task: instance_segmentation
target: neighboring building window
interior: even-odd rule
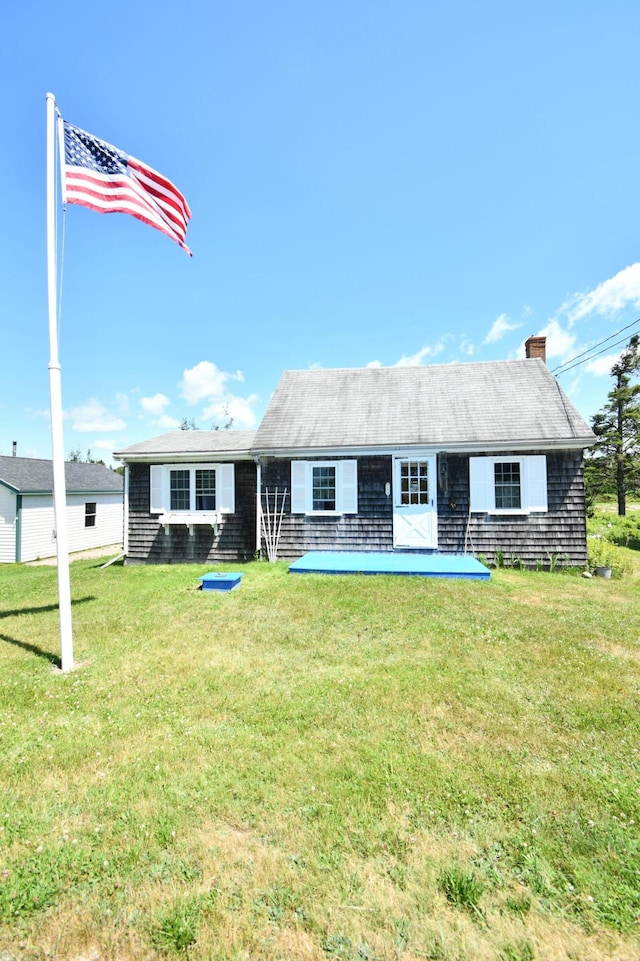
[[[472,512],[499,513],[517,513],[548,512],[546,455],[511,455],[495,457],[470,457],[469,462],[470,494],[470,508]]]
[[[336,511],[336,468],[333,466],[312,466],[312,503],[313,511]]]
[[[401,460],[400,465],[400,505],[414,505],[427,504],[429,500],[428,465],[427,460]]]
[[[150,514],[163,514],[171,512],[202,512],[235,513],[235,485],[234,464],[183,464],[179,465],[152,465],[150,469]]]
[[[309,514],[357,514],[357,460],[315,461],[292,460],[291,465],[291,512]]]
[[[85,527],[95,527],[96,522],[97,506],[97,502],[85,502]]]
[[[516,462],[499,462],[494,464],[495,494],[495,507],[499,510],[521,509],[521,486],[520,463]]]

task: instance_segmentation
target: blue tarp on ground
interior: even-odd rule
[[[431,577],[476,579],[488,580],[491,572],[471,555],[461,555],[397,553],[351,552],[309,552],[289,566],[289,571],[293,573],[312,573],[345,574],[349,573],[411,575]]]

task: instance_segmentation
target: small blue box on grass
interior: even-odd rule
[[[238,586],[242,577],[242,573],[208,573],[199,578],[202,583],[202,591],[229,591]]]

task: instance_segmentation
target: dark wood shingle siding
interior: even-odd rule
[[[490,563],[496,561],[498,552],[502,553],[505,563],[520,561],[532,568],[539,564],[549,567],[552,562],[568,566],[583,566],[586,562],[586,525],[582,451],[565,451],[547,454],[547,482],[548,512],[525,515],[469,514],[469,457],[465,455],[448,455],[448,492],[439,495],[438,518],[438,549],[444,553],[462,553],[465,549],[476,555],[482,554]]]
[[[508,564],[515,558],[532,568],[540,563],[548,567],[554,557],[561,565],[582,566],[586,563],[586,536],[582,454],[579,450],[547,454],[548,498],[548,513],[522,515],[469,514],[469,455],[448,454],[447,487],[438,491],[438,550],[443,553],[468,553],[484,555],[489,562],[494,562],[499,550]],[[291,464],[287,459],[266,459],[262,466],[262,485],[272,493],[287,490],[278,554],[279,559],[292,560],[309,551],[393,551],[393,512],[392,497],[385,494],[385,484],[392,484],[392,458],[388,456],[358,458],[358,515],[323,517],[290,513]]]
[[[223,516],[217,535],[210,526],[194,527],[194,534],[190,535],[187,527],[182,525],[172,526],[166,534],[156,515],[149,514],[150,492],[150,467],[146,464],[130,464],[129,485],[129,541],[126,561],[131,564],[152,563],[225,563],[252,559],[256,548],[256,470],[253,462],[237,462],[235,466],[235,514]]]
[[[262,490],[268,488],[272,495],[277,487],[281,495],[285,488],[288,492],[282,522],[278,553],[278,559],[295,560],[308,551],[388,551],[392,549],[392,497],[385,494],[385,485],[391,482],[391,457],[372,457],[358,458],[358,514],[322,517],[290,513],[291,461],[287,459],[265,459],[262,463]]]
[[[473,553],[495,563],[499,551],[507,564],[517,559],[529,567],[549,566],[552,558],[563,565],[582,566],[586,563],[586,532],[582,453],[575,450],[547,454],[548,512],[528,515],[469,514],[469,455],[448,454],[447,489],[438,491],[438,550],[444,553]],[[321,517],[291,513],[291,460],[265,458],[262,462],[262,490],[287,492],[278,551],[279,560],[292,560],[309,551],[393,551],[393,498],[385,492],[386,484],[392,485],[392,457],[380,455],[358,458],[358,514]],[[256,543],[256,469],[253,462],[239,462],[235,464],[236,514],[223,516],[217,537],[210,527],[195,528],[191,537],[186,526],[175,526],[166,535],[156,516],[149,514],[150,465],[134,464],[130,466],[129,503],[129,548],[126,563],[230,562],[252,559]]]

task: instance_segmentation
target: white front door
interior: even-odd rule
[[[433,549],[437,548],[437,504],[436,459],[435,455],[426,457],[395,457],[393,475],[394,486],[393,497],[393,527],[394,547]]]

